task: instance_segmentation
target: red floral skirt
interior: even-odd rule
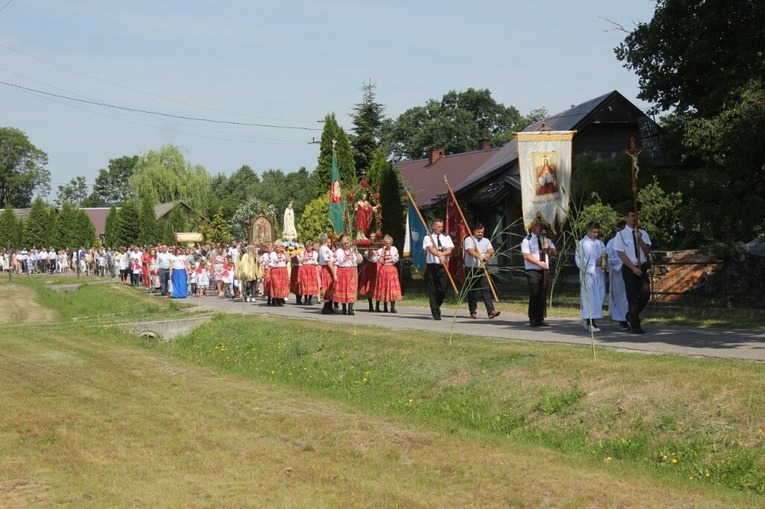
[[[298,286],[300,295],[318,295],[319,291],[319,282],[320,274],[318,265],[304,265],[299,267],[298,276]]]
[[[374,294],[379,265],[374,262],[366,261],[362,270],[360,278],[359,294],[372,298]]]
[[[271,290],[272,286],[271,281],[271,275],[270,277],[271,269],[269,268],[265,268],[263,278],[263,295],[267,297],[271,297]]]
[[[270,295],[272,298],[283,299],[289,297],[289,278],[286,267],[275,267],[270,269],[271,291]]]
[[[290,290],[294,295],[301,295],[299,287],[299,267],[297,264],[293,264],[290,271],[289,270]]]
[[[323,292],[325,302],[333,300],[333,296],[335,285],[330,268],[326,265],[322,265],[320,270],[321,282],[321,289]]]
[[[374,292],[374,299],[378,301],[388,302],[393,301],[397,301],[401,299],[401,288],[396,265],[381,265],[377,273],[377,280]]]
[[[345,303],[354,303],[356,300],[358,284],[358,272],[356,267],[337,267],[337,274],[338,278],[336,282],[332,299],[334,302]]]

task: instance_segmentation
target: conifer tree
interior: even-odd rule
[[[74,209],[74,218],[73,241],[75,246],[88,248],[93,246],[96,239],[95,227],[85,212],[81,209]]]
[[[145,195],[141,200],[141,205],[139,213],[139,226],[138,243],[143,246],[152,245],[156,245],[161,235],[160,226],[156,217],[155,205],[150,195]]]
[[[332,163],[332,141],[336,140],[335,149],[342,187],[347,189],[355,187],[357,183],[356,170],[353,156],[353,152],[348,136],[337,122],[334,113],[325,116],[324,129],[321,137],[320,152],[316,172],[317,196],[328,193],[331,179]]]
[[[75,209],[70,202],[64,202],[59,213],[58,213],[54,224],[52,236],[54,238],[49,239],[51,244],[59,248],[75,248],[80,247],[75,240],[75,230],[76,226],[75,215]]]
[[[10,202],[6,202],[5,208],[0,215],[0,249],[6,249],[10,245],[10,249],[17,249],[21,247],[22,243],[23,224],[16,216],[11,206]]]
[[[105,246],[110,248],[119,247],[120,244],[116,243],[117,235],[118,212],[115,205],[111,205],[109,212],[105,220],[104,242]]]
[[[116,246],[128,246],[137,242],[138,234],[139,212],[134,200],[128,200],[123,205],[118,214],[116,224],[116,239],[115,237]]]
[[[34,200],[28,218],[24,223],[23,244],[29,248],[34,246],[38,249],[49,244],[50,230],[51,230],[50,219],[48,208],[42,198],[39,197]]]

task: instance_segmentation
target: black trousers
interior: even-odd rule
[[[539,270],[527,269],[526,273],[530,294],[528,310],[529,321],[537,323],[544,321],[545,305],[545,291],[543,287],[543,271]]]
[[[466,283],[468,286],[468,307],[471,314],[477,312],[477,303],[479,295],[485,305],[488,315],[494,311],[493,299],[486,274],[482,268],[475,268],[465,267],[466,277]]]
[[[637,277],[627,265],[622,265],[622,277],[624,281],[626,294],[628,302],[628,311],[627,318],[632,328],[639,328],[641,321],[639,315],[650,300],[650,283],[647,263],[641,266],[642,275]]]
[[[440,317],[441,313],[440,308],[445,298],[449,282],[447,273],[443,265],[439,264],[429,264],[427,266],[424,277],[426,288],[428,294],[431,312],[434,317]]]
[[[170,269],[159,269],[160,283],[160,290],[162,295],[168,294],[168,284],[170,277]]]

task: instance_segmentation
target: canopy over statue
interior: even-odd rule
[[[375,232],[380,231],[381,221],[381,208],[379,202],[379,190],[373,190],[363,175],[361,183],[355,188],[350,196],[351,200],[359,192],[359,199],[355,202],[354,207],[355,220],[354,225],[355,239],[358,241],[367,241],[370,234],[370,228]]]

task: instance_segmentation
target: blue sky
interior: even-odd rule
[[[552,114],[615,89],[643,109],[649,105],[637,100],[638,78],[617,61],[612,50],[626,36],[601,18],[610,18],[630,30],[637,21],[650,21],[655,3],[650,0],[455,1],[221,0],[0,0],[0,61],[0,126],[22,129],[34,145],[48,154],[53,200],[57,186],[84,175],[89,185],[110,159],[141,154],[171,142],[185,148],[187,161],[204,166],[212,174],[230,174],[246,163],[258,173],[274,168],[289,172],[316,167],[319,146],[307,143],[321,134],[320,120],[333,111],[341,125],[350,133],[352,108],[362,100],[361,85],[371,79],[376,85],[376,98],[391,118],[453,90],[489,89],[497,102],[518,108],[523,115],[543,106]],[[210,123],[104,107],[25,90],[18,87],[136,110],[230,122]]]

